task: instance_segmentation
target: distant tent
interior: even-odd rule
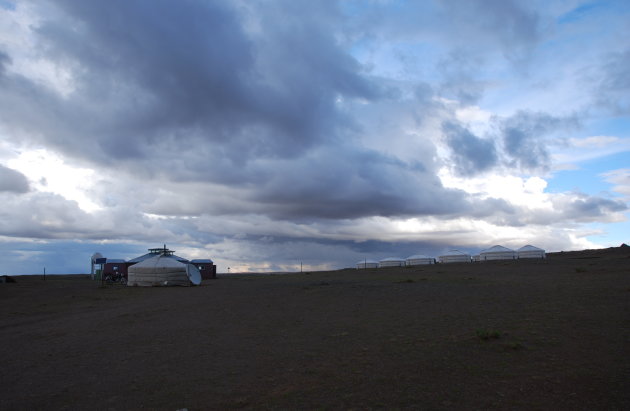
[[[378,263],[377,261],[369,260],[364,260],[356,263],[357,269],[376,268],[378,267]]]
[[[435,260],[434,258],[426,256],[427,255],[415,255],[408,257],[406,260],[406,265],[408,266],[419,265],[434,264]]]
[[[516,258],[516,253],[515,251],[499,245],[496,245],[488,249],[481,251],[479,258],[480,261],[499,260],[512,260]]]
[[[400,267],[405,265],[405,260],[400,258],[392,257],[391,257],[380,260],[379,264],[379,268],[382,267]]]
[[[517,256],[519,259],[524,258],[531,258],[542,259],[546,258],[545,250],[531,245],[527,245],[522,247],[517,250]]]
[[[469,254],[462,252],[458,250],[451,250],[444,254],[438,257],[439,262],[442,263],[471,262],[471,257]]]
[[[156,255],[129,267],[127,283],[128,286],[189,286],[192,284],[198,285],[201,281],[201,277],[198,269],[194,265],[181,262],[171,256],[165,255]]]

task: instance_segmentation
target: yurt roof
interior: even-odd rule
[[[162,254],[151,253],[147,253],[143,255],[135,258],[128,261],[130,263],[139,263],[148,259],[156,256],[160,256]],[[180,262],[184,263],[188,262],[188,260],[182,257],[177,256],[173,254],[174,255],[164,255],[165,258],[173,259]]]
[[[395,262],[401,261],[405,261],[404,259],[395,257],[387,257],[389,258],[385,258],[379,261],[382,261],[380,262],[393,261],[397,261]]]
[[[466,256],[470,254],[457,250],[449,250],[449,251],[441,255],[444,256],[456,256],[454,255],[461,256]]]
[[[516,250],[519,251],[544,251],[543,249],[530,245],[526,245]]]
[[[151,257],[139,262],[130,268],[131,270],[134,267],[175,267],[186,266],[186,262],[181,262],[171,257],[172,256],[156,255],[155,254]]]
[[[489,248],[481,251],[481,253],[487,253],[506,252],[513,252],[515,251],[499,245],[495,245],[495,246]]]
[[[417,255],[413,255],[407,258],[407,260],[418,259],[432,259],[434,258],[425,255],[419,254]]]
[[[117,259],[107,258],[106,261],[106,263],[125,263],[125,260],[123,259]]]
[[[190,263],[197,264],[202,264],[204,263],[209,264],[213,264],[213,261],[210,259],[194,259],[190,261]]]

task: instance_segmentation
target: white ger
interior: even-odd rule
[[[525,245],[517,250],[517,255],[519,259],[524,258],[531,258],[542,259],[546,258],[545,250],[531,245]]]
[[[479,259],[480,261],[497,260],[512,260],[517,258],[517,254],[514,250],[498,245],[494,246],[480,252]]]
[[[128,273],[127,286],[182,286],[199,285],[201,282],[201,276],[197,267],[192,264],[181,262],[169,255],[160,254],[133,265],[128,268]]]
[[[451,250],[444,254],[438,257],[438,261],[441,263],[449,263],[466,262],[471,263],[471,258],[470,254],[457,250]]]
[[[431,257],[429,257],[425,255],[412,255],[406,259],[406,265],[409,266],[420,265],[433,264],[435,263],[435,259]]]

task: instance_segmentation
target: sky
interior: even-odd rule
[[[453,248],[474,253],[496,244],[514,248],[530,244],[552,251],[618,246],[630,240],[630,3],[626,1],[446,0],[437,1],[335,0],[135,0],[0,0],[0,274],[86,273],[94,251],[110,258],[132,258],[164,244],[185,258],[212,258],[220,272],[260,272],[335,269],[354,266],[357,261],[423,254],[435,257]]]

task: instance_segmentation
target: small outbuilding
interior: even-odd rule
[[[464,262],[471,263],[471,258],[470,254],[457,250],[451,250],[444,254],[438,257],[439,263],[451,263]]]
[[[110,276],[115,277],[113,276],[121,275],[125,277],[127,276],[127,266],[128,268],[127,262],[123,259],[114,259],[106,258],[105,261],[102,272],[104,277]]]
[[[203,280],[210,279],[216,279],[216,266],[211,259],[194,259],[189,262],[200,270],[201,277]]]
[[[390,258],[386,258],[379,261],[379,268],[388,267],[400,267],[405,266],[405,260],[400,258],[394,257],[388,257]]]
[[[378,263],[377,261],[369,260],[363,260],[356,263],[356,268],[359,269],[378,268]]]
[[[413,255],[407,258],[406,261],[406,265],[409,266],[420,265],[433,264],[435,263],[435,259],[433,257],[429,257],[425,255],[419,255]]]
[[[496,245],[483,251],[482,250],[479,256],[479,261],[500,260],[511,260],[516,259],[517,255],[515,251],[505,247],[498,245]]]
[[[517,258],[521,259],[522,258],[527,258],[542,259],[546,258],[545,250],[531,245],[525,245],[517,250]]]

